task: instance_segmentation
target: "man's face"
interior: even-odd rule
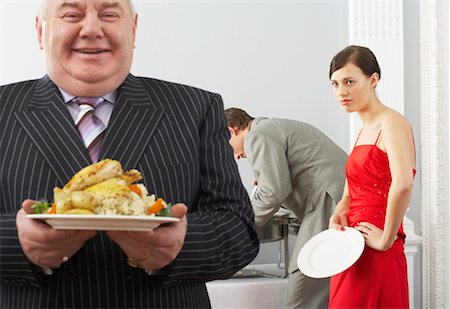
[[[233,149],[233,151],[237,160],[242,159],[240,158],[245,158],[244,145],[244,138],[245,136],[243,131],[235,127],[228,127],[231,136],[229,140],[229,142]]]
[[[130,3],[126,0],[46,0],[46,5],[41,16],[36,17],[36,25],[40,47],[45,51],[48,75],[59,86],[70,93],[76,95],[87,95],[79,92],[91,91],[90,96],[101,95],[114,90],[124,81],[131,67],[137,22],[137,16],[132,12]],[[100,94],[93,94],[91,89],[99,89]]]

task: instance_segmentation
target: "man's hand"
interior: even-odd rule
[[[22,207],[18,212],[16,218],[16,222],[20,244],[27,258],[34,264],[45,267],[56,268],[77,252],[87,240],[95,236],[98,231],[56,230],[45,223],[37,220],[27,218],[26,214],[34,213],[32,207],[38,201],[30,200],[24,200]]]
[[[185,239],[187,228],[187,217],[186,219],[187,207],[183,204],[176,204],[171,207],[172,216],[180,218],[180,222],[164,224],[150,232],[139,232],[107,231],[108,236],[119,245],[128,257],[137,262],[137,266],[144,269],[153,270],[161,269],[173,261],[181,250]]]

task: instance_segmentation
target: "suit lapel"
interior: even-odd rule
[[[77,171],[91,163],[88,153],[68,111],[59,90],[49,78],[46,76],[38,81],[30,96],[27,107],[15,115],[19,122],[48,163],[62,185],[66,183]],[[112,158],[120,161],[125,169],[135,168],[151,137],[164,112],[164,107],[157,103],[146,90],[139,79],[130,74],[118,90],[117,98],[115,104],[103,143],[100,158]]]
[[[35,88],[32,92],[26,109],[16,113],[15,115],[20,124],[30,137],[35,145],[44,157],[62,185],[66,183],[79,169],[91,163],[86,149],[61,96],[60,92],[49,78],[46,76],[38,81]]]
[[[142,81],[130,74],[118,90],[117,98],[105,137],[100,155],[101,158],[112,158],[120,161],[126,170],[137,167],[139,159],[148,145],[152,135],[164,112],[164,107],[158,104],[156,100],[152,100],[150,95],[144,86]]]

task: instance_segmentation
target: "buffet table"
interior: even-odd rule
[[[287,291],[288,279],[275,276],[268,276],[263,274],[252,277],[233,278],[225,280],[218,280],[206,283],[211,302],[212,309],[232,308],[235,309],[243,308],[247,309],[256,308],[281,308],[285,307],[285,302],[287,298]],[[253,266],[259,270],[267,270],[267,273],[276,274],[282,276],[284,272],[277,270],[277,266],[275,265],[256,265],[247,267],[244,269],[252,269]]]

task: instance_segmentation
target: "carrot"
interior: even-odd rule
[[[146,213],[149,215],[153,214],[157,214],[159,212],[164,208],[164,203],[163,205],[164,200],[162,198],[158,198],[155,202],[156,203],[152,204],[148,209],[147,207]]]
[[[136,184],[131,184],[129,187],[131,190],[140,196],[142,196],[142,192],[138,185]]]
[[[56,214],[56,208],[57,208],[55,203],[52,203],[51,207],[49,211],[50,214]]]

